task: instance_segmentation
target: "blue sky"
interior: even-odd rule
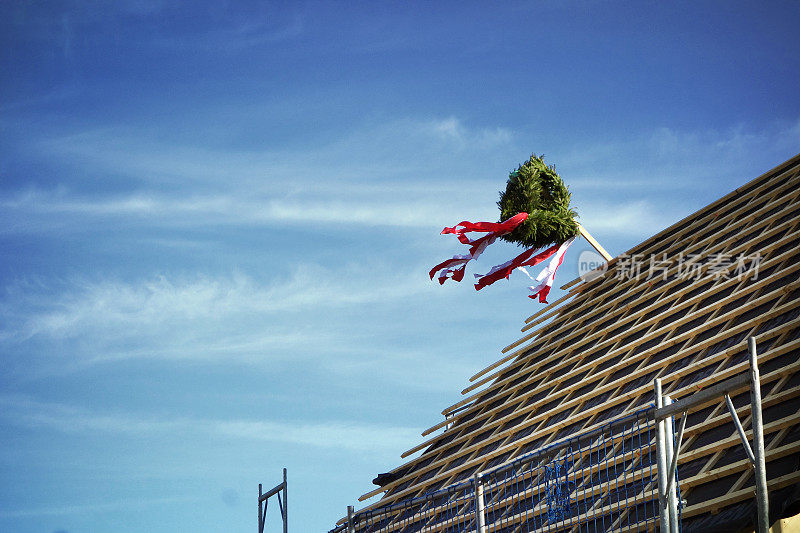
[[[524,319],[538,309],[519,274],[478,293],[468,285],[431,283],[426,270],[462,249],[438,231],[461,220],[497,220],[496,198],[509,172],[533,152],[546,154],[569,184],[583,224],[615,255],[800,151],[800,47],[796,35],[800,6],[795,2],[675,2],[331,3],[152,2],[2,2],[0,10],[0,531],[31,532],[132,531],[246,531],[255,528],[257,483],[276,484],[285,465],[289,470],[292,531],[326,531],[371,485],[372,476],[400,464],[400,457],[458,396],[469,375],[500,357],[500,349],[517,338]],[[471,271],[484,272],[517,251],[499,243]],[[574,278],[580,242],[569,253],[556,283]]]

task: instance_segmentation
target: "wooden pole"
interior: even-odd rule
[[[613,259],[611,255],[601,246],[599,242],[594,239],[591,235],[582,225],[578,224],[578,228],[581,236],[586,239],[589,243],[607,262]]]

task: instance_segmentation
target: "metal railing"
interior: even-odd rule
[[[569,436],[441,489],[387,505],[378,502],[357,512],[348,506],[346,518],[328,533],[415,533],[420,532],[533,533],[543,532],[656,531],[674,533],[680,532],[682,502],[677,471],[678,459],[688,413],[711,401],[724,397],[747,454],[755,468],[759,533],[768,533],[768,514],[760,388],[755,338],[748,339],[750,355],[750,371],[721,382],[674,402],[662,393],[660,378],[654,381],[655,402],[649,406],[574,436]],[[753,435],[753,448],[749,443],[728,394],[750,386]],[[676,416],[682,418],[676,430]]]
[[[534,532],[545,531],[562,531],[589,532],[615,529],[635,531],[642,528],[653,529],[658,512],[656,480],[655,425],[652,419],[653,405],[604,424],[590,431],[565,438],[445,488],[393,504],[354,512],[349,507],[347,521],[330,531],[354,533],[433,532],[452,533],[472,530],[480,533],[514,531]]]

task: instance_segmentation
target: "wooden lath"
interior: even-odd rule
[[[594,359],[585,365],[574,369],[560,377],[546,379],[544,384],[514,398],[516,400],[524,400],[534,396],[549,387],[560,384],[582,374],[604,362],[613,359],[625,351],[620,347],[602,357]],[[557,395],[564,395],[571,391],[577,390],[605,376],[610,375],[634,361],[643,359],[663,349],[663,345],[640,352],[636,357],[622,361],[592,376],[584,375],[584,379],[561,389]],[[782,277],[790,275],[800,270],[800,262],[783,271],[779,272],[754,284],[741,294],[737,293],[716,303],[712,306],[717,309],[745,294],[758,290]],[[674,344],[690,337],[692,332],[699,333],[745,312],[745,308],[732,311],[697,329],[687,332],[683,336],[671,339],[669,345]],[[698,349],[711,345],[717,341],[739,330],[729,330],[694,346]],[[436,436],[404,453],[403,458],[441,438]],[[650,332],[646,337],[636,340],[639,345],[659,336],[665,328]],[[500,406],[469,420],[473,423],[501,410]],[[521,390],[541,376],[535,376],[516,385],[513,390]],[[662,362],[673,362],[679,360],[690,352],[683,351],[671,357],[663,359]],[[689,320],[685,317],[670,324],[668,328],[675,328]],[[789,251],[774,259],[773,264],[784,260],[790,256]],[[770,301],[775,295],[765,295],[754,303]],[[507,422],[511,418],[505,417],[502,419],[493,421],[492,425],[499,425],[500,421]],[[786,292],[787,288],[799,286],[797,282],[777,290]],[[568,361],[555,367],[552,371],[562,368]],[[479,431],[485,431],[490,425],[482,425]],[[551,401],[560,396],[551,396],[547,399]],[[515,410],[514,417],[518,416],[520,411]],[[711,306],[704,311],[711,312]],[[603,390],[609,390],[607,384]],[[602,391],[594,390],[595,394]]]
[[[531,371],[556,363],[549,370],[553,371],[570,363],[573,359],[566,358],[570,351],[574,351],[576,346],[568,345],[564,348],[556,351],[543,360],[525,369]],[[647,307],[639,311],[628,319],[636,319],[690,292],[697,288],[690,285],[675,292],[667,298],[657,300]],[[486,393],[513,379],[513,375],[503,380],[499,380],[490,387],[479,392],[455,404],[444,410],[445,414],[475,400]],[[790,220],[759,236],[758,242],[768,239],[779,233],[797,225],[797,220]],[[761,250],[766,253],[793,241],[800,239],[800,233],[795,232],[784,237]],[[735,280],[728,280],[711,289],[712,292],[705,292],[701,294],[703,299],[732,285]],[[775,258],[769,259],[763,263],[765,267],[774,265],[776,261],[785,259],[792,256],[792,251],[788,251]],[[596,344],[587,352],[581,352],[582,357],[605,347],[615,339],[607,339],[606,344]],[[563,345],[577,336],[580,330],[576,327],[576,331],[559,340],[559,345]],[[676,287],[678,283],[673,282],[659,292],[648,294],[647,298],[651,298]],[[583,339],[583,344],[602,336],[603,332],[597,332]],[[561,331],[555,331],[542,339],[546,340],[558,336]],[[753,243],[746,243],[734,249],[734,253],[740,251]],[[672,309],[673,313],[688,306],[690,302],[684,304],[680,307]],[[522,355],[527,348],[519,349],[516,355]],[[707,282],[710,278],[704,278],[697,283]],[[609,311],[608,316],[613,317],[618,315]],[[467,413],[462,412],[458,415],[462,417]],[[541,338],[536,341],[541,342]],[[628,321],[619,321],[623,323]]]
[[[728,330],[727,333],[720,334],[705,341],[701,344],[695,345],[694,349],[697,349],[709,346],[730,334],[745,328],[755,322],[755,320],[746,323],[733,330]],[[669,359],[663,360],[666,362],[670,362],[681,359],[688,351],[679,352]],[[788,308],[779,308],[771,313],[776,315],[784,312],[789,308],[793,308],[798,304],[794,303],[790,303]],[[719,322],[723,321],[732,315],[741,314],[734,311],[723,317],[717,321]],[[611,367],[606,373],[610,373],[617,367]],[[688,332],[684,335],[687,337],[691,336],[692,332]],[[484,431],[485,427],[484,426],[479,429]],[[768,281],[772,282],[772,278],[768,278]],[[713,360],[718,360],[720,356],[718,356]]]
[[[723,217],[713,217],[710,223],[704,219],[697,219],[694,224],[688,226],[679,233],[686,233],[693,230],[702,225],[707,229],[722,229],[729,230],[748,222],[767,211],[763,208],[743,218],[742,213],[749,209],[747,203],[743,201],[741,205]],[[749,193],[742,200],[753,197],[769,189],[768,197],[777,198],[776,193],[793,190],[792,184],[796,183],[798,171],[790,169],[786,172],[787,176],[783,179],[784,183],[773,190],[770,190],[771,182],[765,184]],[[548,306],[526,319],[522,332],[556,314],[547,312],[548,316],[542,316],[552,306]],[[601,279],[596,279],[582,284],[574,289],[570,290],[566,296],[570,296],[582,291],[594,290],[601,288]],[[574,312],[580,310],[582,302],[573,300],[567,308],[558,310],[559,318],[572,316]],[[680,237],[671,244],[659,252],[676,252],[676,247],[683,242]],[[639,245],[625,253],[630,255],[643,246]],[[698,242],[707,243],[712,241],[712,235]],[[728,226],[725,225],[738,219],[741,221]],[[617,263],[608,263],[609,271]],[[587,293],[587,299],[595,295]],[[504,354],[510,347],[506,347],[503,351]],[[575,283],[582,279],[576,278]]]
[[[667,238],[673,238],[676,234],[680,238],[696,225],[693,222],[709,217],[717,219],[718,211],[733,201],[750,198],[767,189],[771,182],[778,180],[786,173],[791,171],[800,164],[800,153],[792,158],[746,183],[724,196],[682,219],[638,244],[624,253],[630,254],[649,247]],[[580,282],[581,278],[577,278],[564,285],[562,289],[568,288]],[[762,181],[761,185],[755,186]]]
[[[562,358],[562,363],[556,363],[552,370],[553,372],[571,363],[575,359]],[[788,258],[792,253],[786,252],[772,261],[765,263],[771,265],[775,263]],[[591,355],[594,350],[601,349],[604,345],[595,345],[590,351],[581,353],[579,357],[584,358]],[[562,381],[569,379],[579,373],[577,369],[568,374],[555,379]],[[610,359],[619,353],[619,351],[616,351],[608,354],[601,360],[592,361],[592,363],[605,361]],[[647,338],[637,339],[637,345],[659,336],[651,334]],[[669,325],[671,327],[677,324],[688,322],[688,318],[687,320],[676,321]],[[553,356],[568,355],[568,352],[561,351],[563,352],[558,352]],[[735,299],[736,298],[728,298],[723,301],[723,305]],[[761,282],[754,288],[760,288],[766,284]],[[796,266],[790,268],[788,273],[791,273],[795,271]],[[530,383],[527,381],[518,385],[525,386]],[[781,245],[783,240],[775,244],[776,247]],[[769,279],[770,283],[774,280],[771,276]],[[705,293],[701,296],[707,297],[707,293]],[[658,350],[651,350],[650,353],[653,353]],[[710,307],[706,307],[706,311],[710,310]],[[586,370],[582,366],[580,370]],[[797,238],[795,234],[792,238]],[[782,271],[782,273],[786,273],[786,271]],[[739,297],[738,293],[735,297]],[[691,319],[695,319],[692,315]],[[550,378],[551,382],[554,378]],[[775,274],[779,277],[781,275]],[[784,240],[788,240],[786,237]],[[748,292],[751,292],[748,288]],[[729,284],[724,286],[727,287]]]
[[[583,412],[575,419],[566,419],[516,441],[508,446],[518,446],[534,441],[541,436],[569,426],[579,420],[651,391],[651,385],[648,384],[610,399],[606,402]],[[426,484],[432,483],[445,477],[485,463],[487,459],[501,455],[507,448],[499,448],[477,459],[463,463],[452,470],[435,475],[424,483],[413,485],[399,492],[387,495],[386,500],[393,501],[413,492]],[[675,399],[733,375],[746,371],[747,363],[743,362],[720,373],[669,393]],[[486,442],[479,442],[468,449],[463,450],[417,470],[421,474],[433,469],[447,464],[453,459],[471,451],[475,451],[485,446]],[[777,348],[759,355],[759,360],[765,362],[796,349],[800,349],[800,338]],[[764,384],[778,379],[787,371],[782,369],[775,372],[763,374],[761,377]],[[697,369],[684,370],[668,376],[669,380],[665,380],[665,385]],[[362,496],[362,500],[393,487],[383,487]],[[742,348],[735,346],[719,353],[729,355],[738,352]],[[767,339],[781,332],[773,330],[758,339]],[[795,371],[800,370],[800,360],[797,364],[786,367]],[[791,322],[789,326],[800,326],[800,317]],[[579,399],[575,399],[572,406],[579,405]],[[800,307],[800,301],[793,303],[794,307]],[[397,486],[402,480],[391,483]],[[514,432],[521,428],[513,428]]]
[[[649,285],[639,283],[635,280],[621,281],[613,293],[618,295],[612,300],[605,301],[588,312],[584,311],[582,315],[583,320],[602,314],[605,319],[628,312],[633,305],[619,306],[621,300],[630,298],[631,294],[648,291]],[[562,329],[567,326],[575,327],[567,321],[577,312],[577,310],[552,323],[547,325],[548,333],[538,338],[536,343],[549,340],[562,334]],[[705,246],[708,253],[717,253],[727,245],[736,241],[738,236],[734,235],[724,241],[709,245],[712,241],[708,238],[687,248],[684,253],[693,253]],[[791,198],[796,199],[800,192],[797,188],[800,177],[800,172],[781,190],[776,191],[774,203],[785,203],[787,199],[779,194],[786,190],[792,191]],[[471,391],[517,366],[523,364],[526,358],[522,357],[512,365],[492,374],[469,386],[462,393]],[[661,284],[645,296],[649,298],[672,291],[685,280],[676,278],[669,282]],[[751,231],[767,226],[781,214],[797,209],[797,205],[789,203],[771,219],[748,225],[747,229]],[[542,334],[543,330],[538,330],[503,348],[503,353]],[[795,225],[791,220],[772,229],[766,234],[760,236],[759,242],[768,238],[788,227]],[[531,347],[526,346],[501,359],[507,361],[522,355]],[[575,338],[580,331],[579,327],[570,334],[558,340],[565,343]],[[729,252],[734,254],[751,246],[752,241],[741,245]],[[689,286],[675,295],[682,295],[697,287]],[[765,212],[774,207],[773,203],[769,203],[759,210]],[[742,219],[736,225],[742,227],[750,222],[746,219]],[[672,267],[666,272],[670,275],[674,275],[678,267]],[[663,305],[663,300],[659,300],[647,309],[651,310],[657,305]],[[644,313],[644,312],[626,318],[629,320]],[[560,323],[564,327],[557,327]],[[473,378],[482,374],[478,373]],[[609,275],[614,273],[610,270]]]
[[[798,362],[785,359],[798,351],[800,263],[797,258],[800,240],[800,155],[633,248],[629,253],[665,252],[674,260],[678,251],[731,254],[761,252],[761,271],[774,270],[756,281],[722,280],[707,284],[711,277],[688,284],[673,277],[652,287],[608,278],[614,274],[613,262],[605,278],[576,286],[554,304],[529,317],[523,329],[524,336],[504,349],[505,356],[474,375],[464,393],[471,395],[443,411],[452,416],[422,433],[424,437],[448,424],[452,427],[405,452],[403,458],[430,446],[423,454],[395,469],[410,471],[403,478],[363,495],[361,500],[385,492],[384,498],[366,508],[378,508],[460,480],[499,461],[510,461],[534,443],[548,443],[568,427],[580,432],[602,425],[610,413],[628,412],[647,402],[653,392],[650,383],[632,383],[651,374],[661,378],[667,391],[674,399],[745,370],[739,358],[742,345],[718,346],[749,334],[770,345],[758,355],[762,364],[778,361],[780,366],[762,374],[762,384],[773,388],[763,399],[765,408],[795,400],[800,394]],[[748,472],[741,461],[725,464],[721,459],[729,448],[739,445],[734,433],[709,444],[698,437],[726,423],[725,408],[712,402],[702,420],[687,428],[679,466],[701,459],[704,470],[682,481],[691,499],[694,489],[722,476],[732,476],[734,487],[712,499],[718,508],[735,502],[747,481]],[[777,460],[797,451],[796,418],[792,414],[766,423],[771,439],[767,460]],[[509,506],[526,495],[510,491],[492,505]],[[702,508],[690,500],[690,508],[701,514],[712,507]],[[545,345],[548,353],[531,353],[531,347]],[[430,517],[421,521],[432,526],[436,519]],[[546,326],[530,331],[547,320]],[[744,416],[750,407],[741,407]]]

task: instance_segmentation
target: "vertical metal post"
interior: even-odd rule
[[[657,429],[656,443],[658,492],[660,528],[661,533],[668,533],[670,529],[669,512],[667,506],[666,488],[667,474],[666,441],[665,424],[664,420],[656,421]],[[654,382],[655,404],[657,409],[663,407],[663,402],[661,382],[660,378],[655,378]]]
[[[756,340],[752,336],[748,340],[750,363],[751,387],[751,411],[753,435],[753,452],[755,459],[755,484],[758,515],[757,528],[758,533],[769,533],[769,516],[768,493],[766,474],[761,397],[760,380],[757,359]]]
[[[264,526],[263,521],[263,505],[261,497],[262,497],[262,484],[259,484],[258,489],[259,487],[258,502],[258,533],[263,533]]]
[[[674,474],[669,470],[666,470],[667,478],[666,491],[667,503],[669,518],[669,527],[671,533],[679,533],[677,506],[677,498],[676,483],[670,485],[668,481],[670,476]],[[677,452],[674,448],[674,440],[673,417],[669,417],[664,420],[665,428],[666,468],[670,469],[674,462],[673,460]],[[672,399],[668,396],[663,396],[663,404],[666,406],[672,404]]]
[[[285,467],[283,470],[283,490],[282,488],[283,496],[283,533],[288,533],[288,499],[287,476],[287,470]]]
[[[485,521],[484,487],[477,473],[473,477],[475,504],[475,515],[476,533],[487,533]]]
[[[354,506],[347,506],[347,533],[355,533],[355,525],[353,520]]]

